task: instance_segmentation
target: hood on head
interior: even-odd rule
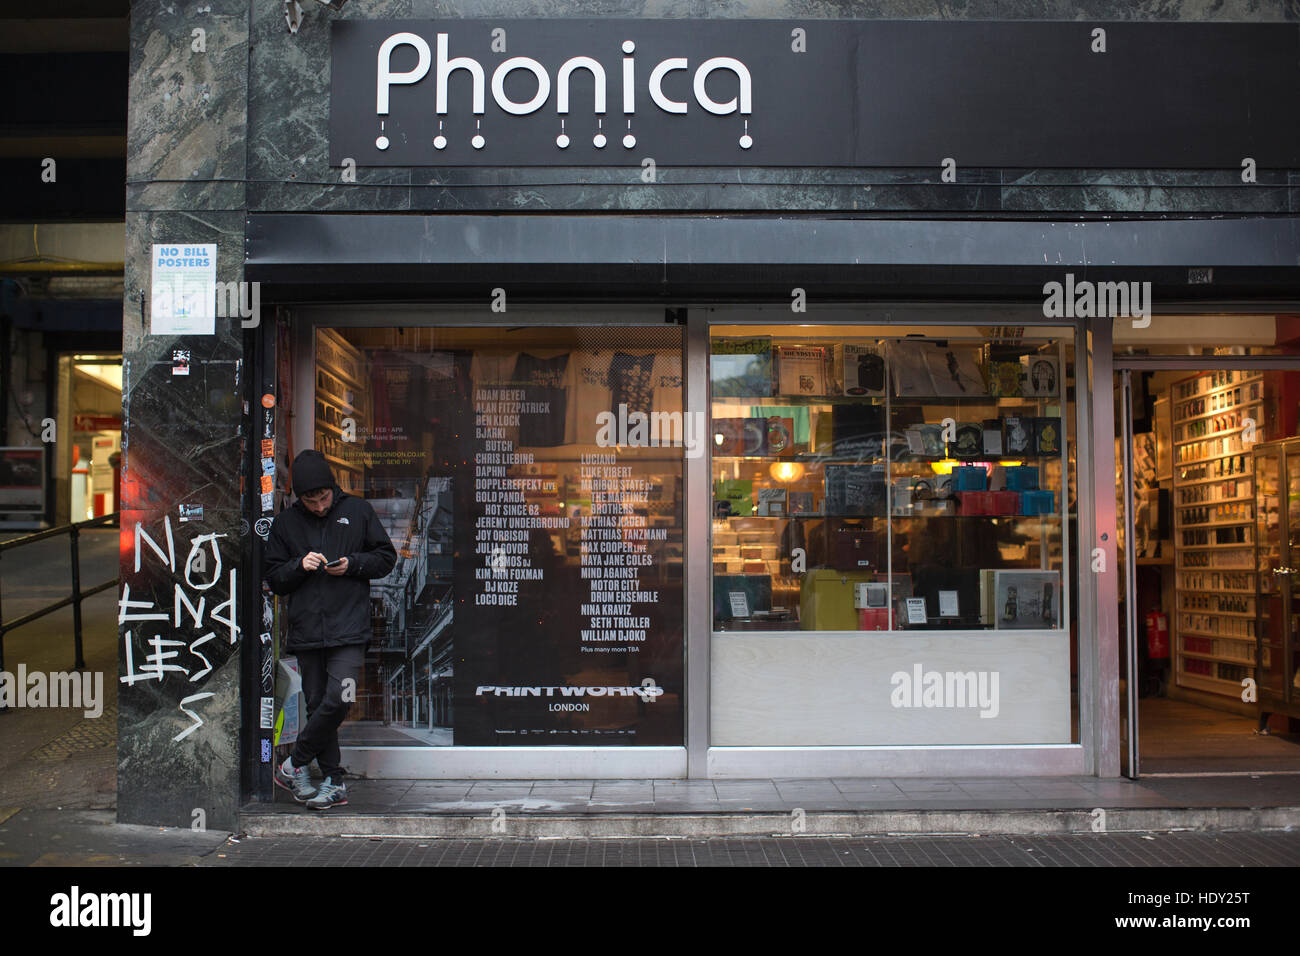
[[[304,450],[294,460],[292,466],[292,487],[295,495],[300,498],[304,494],[320,488],[328,487],[337,490],[336,481],[328,463],[321,452],[314,450]]]

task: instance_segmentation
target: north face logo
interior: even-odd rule
[[[346,524],[350,524],[348,517],[341,517],[337,519],[337,523]]]

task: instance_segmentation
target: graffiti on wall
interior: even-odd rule
[[[119,602],[119,626],[130,625],[123,631],[125,672],[119,679],[130,687],[142,681],[184,680],[196,691],[181,698],[177,707],[191,723],[171,739],[179,742],[203,725],[201,702],[216,695],[200,689],[214,669],[204,645],[223,641],[233,647],[239,640],[236,603],[237,568],[224,569],[218,539],[227,535],[216,533],[195,534],[177,572],[178,543],[168,515],[163,517],[162,542],[135,522],[130,555],[135,577],[139,575],[144,562],[160,562],[171,574],[172,591],[170,609],[155,600],[131,598],[131,576],[124,574]],[[221,581],[228,580],[228,599],[208,607],[209,591]]]

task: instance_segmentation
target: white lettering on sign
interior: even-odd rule
[[[391,87],[417,85],[432,72],[435,114],[443,117],[451,111],[449,89],[452,76],[462,71],[470,77],[470,112],[478,117],[485,113],[489,86],[493,101],[505,113],[520,116],[536,113],[550,102],[553,85],[556,115],[568,115],[571,107],[570,89],[573,72],[584,69],[592,76],[592,114],[602,116],[607,112],[608,79],[605,67],[593,56],[579,55],[566,59],[556,72],[554,82],[545,65],[528,56],[515,56],[498,63],[489,79],[482,63],[470,56],[451,56],[449,33],[437,33],[433,49],[420,34],[403,31],[388,36],[378,47],[376,67],[376,113],[379,118],[391,114]],[[654,66],[648,75],[647,88],[652,103],[666,114],[688,114],[690,99],[673,99],[663,88],[669,74],[680,71],[690,74],[690,82],[680,81],[683,92],[689,89],[698,107],[717,116],[753,114],[753,80],[746,63],[734,57],[716,56],[699,63],[692,72],[688,57],[667,57]],[[636,111],[636,80],[635,43],[629,40],[622,43],[623,56],[621,69],[623,114],[633,116]],[[516,71],[531,73],[531,95],[525,100],[512,99],[506,89],[507,78]],[[725,86],[736,91],[730,99],[716,100],[718,85],[710,92],[710,77],[716,72],[728,72],[735,80]],[[416,64],[408,70],[393,70],[394,52],[406,46],[416,52]],[[739,145],[747,149],[754,143],[747,124]],[[387,150],[391,140],[381,134],[376,140],[377,149]],[[635,146],[635,137],[630,134],[623,139],[626,148]],[[561,148],[567,145],[569,138],[562,136]],[[483,148],[476,136],[475,146]]]

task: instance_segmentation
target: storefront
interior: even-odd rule
[[[376,628],[356,719],[344,728],[353,764],[368,774],[460,777],[503,773],[502,747],[518,775],[685,776],[690,772],[687,713],[708,715],[701,767],[712,776],[919,772],[974,772],[993,755],[1028,772],[1085,772],[1077,706],[1079,401],[1091,399],[1075,372],[1081,329],[1021,310],[1023,325],[1005,325],[1009,312],[970,305],[941,309],[822,306],[813,325],[784,309],[732,306],[653,310],[642,307],[513,308],[507,320],[449,307],[294,307],[288,320],[290,447],[325,450],[344,488],[374,503],[399,551],[398,568],[373,588]],[[708,661],[701,678],[687,676],[696,653]]]
[[[1236,169],[1217,140],[1123,94],[1152,88],[1143,58],[1123,58],[1105,81],[1048,69],[1082,24],[966,23],[1000,49],[1018,51],[1021,72],[976,60],[959,25],[844,21],[834,40],[813,22],[516,21],[485,21],[372,23],[342,18],[331,34],[289,41],[263,20],[254,59],[330,119],[306,147],[311,177],[258,151],[259,136],[288,146],[293,140],[264,83],[249,88],[249,162],[278,182],[250,179],[246,215],[212,241],[242,241],[239,277],[260,287],[262,319],[220,344],[241,346],[242,531],[234,548],[242,637],[215,722],[225,741],[235,734],[243,798],[267,798],[275,745],[276,606],[250,573],[289,483],[288,462],[305,447],[325,451],[343,488],[371,501],[398,549],[398,567],[371,590],[375,633],[352,719],[344,728],[345,763],[370,777],[523,778],[1118,774],[1123,753],[1112,333],[1195,313],[1296,309],[1298,222],[1288,215],[1124,220],[1054,211],[1044,185],[1031,212],[1003,185],[997,214],[978,215],[989,183],[1029,164],[1043,169]],[[1248,117],[1190,53],[1213,48],[1223,70],[1251,33],[1251,68],[1294,90],[1293,29],[1221,25],[1186,31],[1114,23],[1110,32],[1187,51],[1188,72],[1161,109],[1214,88],[1206,113],[1249,139],[1266,172],[1300,166],[1300,148],[1273,101]],[[854,42],[892,63],[894,108],[929,110],[929,126],[856,105]],[[1101,119],[1065,123],[1059,103],[1106,102],[1110,129],[1146,129],[1142,145],[1088,135]],[[333,66],[328,78],[290,76],[272,52],[307,41]],[[991,86],[965,104],[936,94],[983,69]],[[783,60],[810,37],[828,42],[826,62]],[[940,48],[949,72],[923,83],[915,70]],[[860,211],[893,176],[907,197]],[[1012,97],[1039,123],[997,120]]]
[[[1300,698],[1299,657],[1288,607],[1293,600],[1294,453],[1300,378],[1294,313],[1158,317],[1149,329],[1116,332],[1117,402],[1121,432],[1117,439],[1117,481],[1127,564],[1122,599],[1132,639],[1126,668],[1128,724],[1137,728],[1125,753],[1128,772],[1231,772],[1300,770],[1300,747],[1294,746]]]

